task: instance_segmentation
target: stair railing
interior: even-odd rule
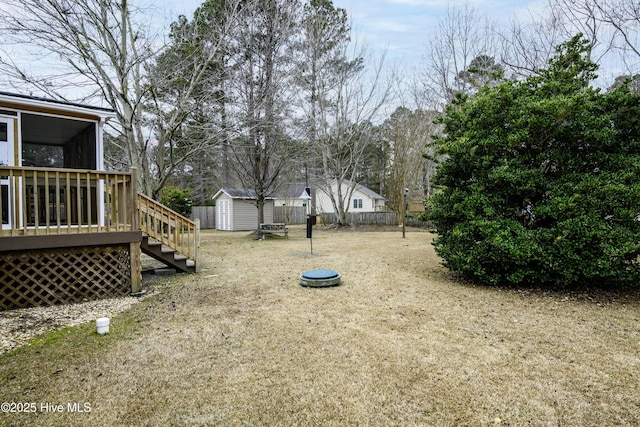
[[[142,194],[138,193],[138,211],[140,230],[145,233],[152,239],[157,241],[196,262],[197,265],[199,251],[199,235],[200,231],[199,220],[193,221],[174,211],[152,199]]]

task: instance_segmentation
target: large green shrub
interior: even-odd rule
[[[162,189],[161,203],[180,214],[187,217],[191,216],[192,210],[192,198],[190,190],[188,189],[181,190],[175,187],[166,187]]]
[[[586,59],[587,45],[579,36],[559,47],[557,55],[540,75],[521,81],[509,81],[492,88],[486,88],[472,98],[460,96],[449,106],[443,120],[444,136],[436,140],[439,153],[447,155],[438,170],[435,181],[442,188],[430,201],[430,217],[439,231],[434,246],[447,267],[488,284],[552,284],[564,286],[611,284],[640,284],[640,115],[640,97],[623,87],[607,94],[588,86],[595,77],[596,65]]]

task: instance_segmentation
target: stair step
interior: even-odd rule
[[[174,268],[186,272],[195,272],[196,265],[195,261],[188,259],[188,257],[176,251],[176,249],[164,245],[160,242],[155,240],[151,240],[149,235],[143,236],[142,249],[149,255],[168,266],[172,266],[168,269]]]
[[[178,242],[173,242],[172,238],[177,236],[173,234],[167,236],[167,226],[173,224],[177,227],[178,221],[171,215],[171,219],[166,218],[165,212],[169,209],[141,194],[139,194],[138,198],[141,204],[150,206],[147,211],[147,215],[150,215],[153,219],[153,223],[148,225],[152,225],[154,229],[146,229],[142,226],[142,240],[140,249],[143,253],[168,266],[177,270],[184,272],[195,272],[197,267],[195,260],[191,260],[176,249],[171,246]],[[185,222],[187,229],[195,231],[197,229],[195,223],[191,224],[185,217]],[[139,206],[139,211],[144,211]],[[180,218],[178,213],[176,218]],[[155,222],[160,219],[160,223]],[[156,213],[156,207],[159,207]]]

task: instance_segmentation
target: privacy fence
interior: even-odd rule
[[[391,212],[371,212],[367,213],[349,213],[347,219],[350,224],[357,225],[385,225],[394,226],[400,223],[396,215]],[[307,212],[306,207],[294,207],[276,206],[274,209],[274,223],[299,224],[306,224]],[[191,219],[199,219],[201,229],[215,229],[215,207],[211,206],[201,206],[199,207],[193,207]],[[318,216],[317,221],[318,224],[331,224],[336,221],[335,214],[323,214]],[[411,218],[407,218],[407,225],[414,227],[430,228],[430,223]]]
[[[347,220],[349,224],[358,225],[397,225],[398,221],[396,215],[390,212],[367,212],[363,213],[348,213]],[[307,211],[305,207],[292,207],[276,206],[274,209],[274,222],[281,222],[289,224],[302,224],[306,223]],[[318,215],[317,224],[332,224],[336,222],[336,215],[332,213],[325,213]]]
[[[361,213],[347,213],[347,223],[354,225],[382,225],[393,226],[398,225],[398,220],[395,214],[391,212],[365,212]],[[332,224],[337,222],[337,216],[332,213],[327,214],[321,214],[318,221],[322,224]]]
[[[215,206],[193,206],[192,209],[191,220],[200,219],[200,229],[215,229]]]
[[[305,224],[307,216],[307,208],[302,206],[298,207],[276,206],[274,208],[274,222],[278,223],[297,224]]]

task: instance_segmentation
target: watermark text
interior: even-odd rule
[[[5,413],[90,413],[92,408],[90,402],[68,402],[64,403],[52,402],[2,402],[0,405],[0,412]]]

